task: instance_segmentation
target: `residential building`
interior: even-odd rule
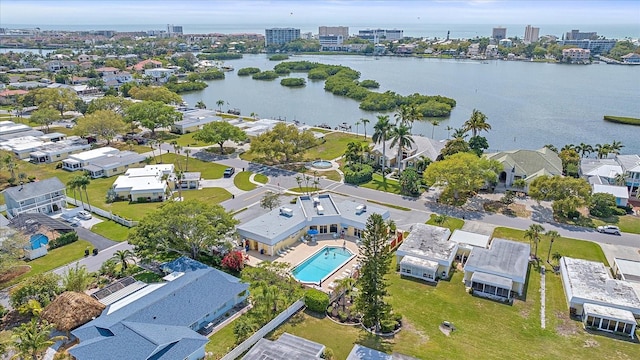
[[[598,35],[597,36],[597,32],[580,32],[580,31],[576,29],[566,33],[564,40],[584,40],[597,39]]]
[[[112,87],[117,89],[123,84],[134,81],[134,79],[131,73],[124,71],[117,71],[119,72],[103,74],[102,79],[105,83],[105,86]]]
[[[66,197],[65,193],[66,187],[57,177],[24,184],[18,186],[7,188],[4,192],[4,196],[7,209],[7,215],[11,218],[23,213],[37,213],[50,214],[60,211],[66,207]]]
[[[470,57],[474,57],[479,55],[479,43],[472,43],[474,44],[470,44],[467,51],[467,55]]]
[[[95,149],[71,155],[66,159],[63,160],[63,169],[70,171],[82,170],[85,166],[89,165],[92,160],[102,157],[119,153],[118,149],[106,146],[108,147],[104,147]]]
[[[585,39],[587,40],[564,40],[560,42],[560,45],[565,46],[574,46],[582,49],[589,50],[592,54],[596,55],[609,52],[613,48],[618,41],[614,39],[597,39],[591,40]]]
[[[507,29],[503,27],[497,27],[492,29],[492,38],[496,40],[497,41],[499,41],[503,39],[506,39],[507,37],[506,35]]]
[[[248,295],[248,285],[243,283],[237,278],[193,260],[182,257],[162,267],[170,274],[164,278],[164,282],[150,284],[107,306],[99,317],[70,332],[73,336],[79,340],[79,344],[69,349],[69,353],[77,360],[145,359],[167,360],[176,359],[196,360],[205,358],[205,346],[209,340],[201,332],[235,307],[242,306]]]
[[[345,38],[344,39],[342,35],[320,35],[319,37],[319,41],[321,46],[323,50],[327,47],[332,47],[340,45],[342,45]]]
[[[453,242],[458,243],[458,248],[456,258],[456,260],[464,264],[469,256],[473,249],[477,248],[481,248],[485,249],[489,247],[490,236],[461,230],[457,229],[453,231],[449,241]]]
[[[101,89],[89,86],[85,84],[83,85],[70,85],[64,84],[54,83],[47,86],[47,88],[62,89],[69,89],[75,92],[78,96],[82,96],[95,95],[101,92]]]
[[[151,59],[147,59],[142,61],[141,61],[134,65],[132,68],[134,71],[141,72],[145,70],[145,69],[160,68],[162,67],[162,62],[155,60]]]
[[[621,57],[623,63],[626,64],[639,64],[640,62],[640,54],[635,53],[631,52],[633,53],[630,53]]]
[[[42,65],[44,69],[45,70],[51,72],[56,72],[64,69],[69,70],[76,68],[78,66],[78,62],[74,61],[57,60],[54,60],[47,62]]]
[[[201,174],[200,172],[183,172],[180,181],[176,180],[176,188],[187,189],[199,189],[200,186]]]
[[[260,339],[242,358],[242,360],[272,360],[280,359],[295,360],[318,359],[322,359],[325,349],[323,344],[317,343],[285,332],[277,339],[273,341],[265,338]]]
[[[3,120],[5,121],[0,121],[0,137],[2,137],[11,134],[23,133],[32,130],[32,128],[24,124],[17,124],[12,121],[11,121]]]
[[[168,182],[174,173],[174,164],[158,164],[156,165],[148,165],[143,168],[131,168],[126,171],[124,175],[118,176],[109,191],[108,196],[116,200],[127,200],[133,202],[141,202],[162,201],[166,200],[170,188],[175,187],[174,183]]]
[[[144,75],[149,78],[153,81],[157,83],[166,83],[171,76],[175,73],[175,69],[161,68],[149,68],[144,70]]]
[[[333,35],[338,36],[342,36],[343,39],[347,39],[349,36],[349,27],[347,26],[320,26],[319,29],[319,34],[318,32],[319,37],[324,36]]]
[[[423,157],[435,161],[444,147],[445,142],[432,139],[422,136],[413,136],[414,143],[408,148],[403,149],[400,162],[401,161],[403,168],[414,167],[419,160]],[[384,162],[386,167],[397,167],[399,157],[397,144],[391,147],[392,140],[388,140],[383,143],[378,143],[374,144],[370,152],[370,159],[381,166]],[[383,145],[385,155],[383,158]]]
[[[498,161],[503,167],[503,171],[501,171],[498,177],[499,184],[511,189],[515,181],[522,178],[526,184],[526,188],[518,190],[527,192],[529,184],[536,178],[544,175],[551,176],[558,176],[562,175],[562,162],[556,153],[545,147],[538,150],[514,150],[495,153],[490,153],[483,155],[488,159]]]
[[[609,185],[599,184],[593,184],[592,189],[592,194],[601,193],[609,194],[615,197],[616,206],[625,207],[628,205],[629,196],[629,192],[626,186]]]
[[[588,158],[581,159],[579,174],[588,180],[590,184],[617,185],[617,176],[621,174],[624,176],[624,180],[629,192],[629,195],[639,197],[640,193],[640,162],[640,155],[617,155],[613,158],[596,159]]]
[[[183,119],[174,123],[171,127],[171,132],[180,134],[184,134],[196,131],[202,129],[203,126],[209,123],[223,120],[224,119],[218,116],[216,111],[204,109],[189,109],[182,112],[183,116]]]
[[[271,28],[269,29],[265,29],[265,46],[278,45],[282,45],[290,42],[300,38],[300,29],[292,28]]]
[[[560,261],[560,271],[564,290],[570,314],[580,318],[586,328],[627,335],[632,338],[634,337],[638,318],[640,318],[640,299],[632,286],[627,281],[613,279],[603,263],[564,257]]]
[[[396,252],[397,262],[401,276],[408,276],[431,282],[435,282],[439,279],[448,279],[454,259],[458,249],[458,243],[448,241],[451,231],[447,228],[418,223],[411,226],[409,235],[403,241]]]
[[[389,211],[382,208],[351,201],[335,202],[330,194],[322,194],[311,196],[300,196],[294,204],[275,209],[259,217],[238,226],[237,233],[248,246],[250,250],[256,250],[273,257],[281,249],[294,244],[311,230],[321,235],[328,235],[336,238],[341,235],[360,237],[366,226],[366,221],[370,214],[374,213],[379,214],[386,220],[390,217]]]
[[[527,25],[525,28],[525,32],[523,40],[525,44],[528,44],[536,42],[539,40],[539,32],[540,28],[538,27],[532,27],[531,25]]]
[[[20,159],[25,159],[29,158],[31,153],[41,148],[46,142],[40,139],[33,136],[24,136],[22,137],[16,137],[8,139],[0,143],[0,148],[4,150],[12,152]]]
[[[380,41],[391,41],[404,39],[403,30],[391,29],[369,29],[365,30],[359,30],[358,37],[369,41],[377,45]]]
[[[56,141],[58,142],[49,142],[45,143],[36,151],[29,153],[30,161],[36,164],[57,162],[67,158],[71,155],[91,149],[91,145],[88,144],[86,139],[76,137],[75,139]]]
[[[10,90],[9,89],[1,91],[0,92],[0,105],[10,105],[15,104],[18,97],[24,95],[28,93],[28,91],[19,89],[14,90]]]
[[[524,292],[527,276],[530,254],[530,244],[495,238],[488,249],[475,247],[472,251],[464,266],[464,276],[463,281],[466,287],[473,289],[473,294],[494,299],[503,299],[510,300],[516,294],[521,297]]]
[[[91,160],[89,164],[84,166],[83,170],[84,170],[93,178],[108,177],[124,173],[129,169],[138,167],[144,163],[146,159],[144,155],[129,151],[122,151],[115,154],[106,156]]]

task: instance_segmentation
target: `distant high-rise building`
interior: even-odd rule
[[[529,44],[538,41],[539,37],[539,30],[541,30],[537,27],[532,27],[531,25],[527,25],[525,28],[525,33],[524,38],[523,40],[525,44]]]
[[[329,36],[333,35],[336,36],[340,36],[344,39],[348,38],[349,36],[349,27],[345,26],[320,26],[319,29],[319,36]]]
[[[269,29],[265,29],[265,42],[266,46],[275,45],[281,45],[292,41],[301,38],[300,33],[300,29],[290,28],[271,28]]]
[[[183,33],[183,27],[181,26],[175,26],[172,24],[168,24],[167,27],[167,34],[170,36],[178,35],[182,35]]]
[[[595,39],[599,36],[597,36],[597,32],[581,32],[578,30],[570,30],[572,31],[566,33],[565,40],[584,40]]]
[[[373,42],[374,44],[379,42],[381,40],[387,41],[400,40],[404,37],[403,34],[403,30],[391,29],[393,30],[385,29],[374,29],[372,30],[368,29],[366,30],[359,30],[358,37]]]
[[[507,37],[506,34],[507,29],[502,27],[496,27],[498,28],[493,28],[492,33],[492,38],[496,40],[497,41],[504,39]]]

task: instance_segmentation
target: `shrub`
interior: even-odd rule
[[[364,80],[360,82],[360,86],[364,87],[365,88],[379,88],[379,86],[380,86],[378,82],[374,80]]]
[[[614,215],[621,216],[625,216],[628,212],[627,213],[627,208],[621,207],[613,207],[611,209]]]
[[[289,59],[289,56],[286,54],[277,54],[270,56],[268,59],[271,61],[278,61],[285,60]]]
[[[343,311],[339,311],[338,314],[338,316],[341,322],[343,322],[347,321],[348,317],[347,313]]]
[[[49,243],[49,248],[50,250],[69,244],[74,242],[78,240],[78,236],[76,232],[75,231],[71,232],[65,233],[54,239],[52,239]]]
[[[241,251],[232,251],[225,255],[222,261],[222,266],[237,272],[241,271],[245,264],[248,259],[248,255],[245,256]]]
[[[313,289],[308,289],[305,293],[304,298],[305,304],[309,310],[318,313],[324,313],[329,305],[330,300],[328,294],[325,293],[319,290]]]
[[[237,71],[238,76],[246,76],[256,74],[260,72],[260,69],[255,67],[246,67],[248,68],[242,68]]]
[[[300,87],[305,85],[306,83],[305,79],[301,78],[285,78],[280,81],[281,86],[296,87]]]
[[[147,198],[145,197],[138,197],[137,200],[138,203],[145,203],[147,202]]]
[[[370,165],[364,164],[357,164],[353,166],[348,166],[344,168],[345,183],[355,184],[359,184],[366,183],[372,180],[373,169]]]
[[[215,69],[210,69],[205,72],[199,74],[200,79],[205,80],[216,80],[225,79],[225,75],[222,71]]]
[[[380,323],[380,331],[383,333],[389,333],[394,331],[396,327],[397,323],[398,322],[392,319],[388,319],[386,320],[382,320]]]

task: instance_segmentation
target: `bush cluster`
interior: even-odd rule
[[[305,86],[306,82],[304,78],[285,78],[280,81],[280,85],[291,87],[298,87]]]
[[[186,81],[188,82],[174,83],[168,83],[164,85],[171,91],[177,93],[185,93],[183,92],[202,90],[208,86],[207,84],[201,81]]]
[[[240,59],[244,56],[243,55],[238,53],[208,53],[204,50],[203,53],[197,55],[197,58],[203,60],[223,60]]]
[[[365,164],[353,164],[355,165],[346,166],[344,169],[345,182],[352,184],[359,184],[366,183],[372,180],[372,176],[374,171],[372,166]]]
[[[74,231],[63,234],[56,238],[51,240],[49,243],[49,250],[50,250],[69,244],[74,242],[78,240],[78,236],[76,232]]]
[[[278,61],[285,60],[289,59],[289,56],[286,54],[277,54],[270,56],[268,59],[271,61]]]
[[[323,314],[326,310],[329,305],[330,300],[328,295],[320,290],[314,289],[308,289],[305,293],[304,298],[305,304],[309,310],[314,312]]]
[[[205,72],[200,73],[198,74],[200,79],[203,80],[218,80],[225,79],[225,73],[217,69],[210,69]]]
[[[260,73],[260,69],[255,67],[245,67],[247,68],[242,68],[238,70],[237,75],[240,76],[246,76],[255,74]]]
[[[255,80],[273,80],[279,77],[279,74],[274,71],[261,71],[263,72],[256,73],[251,76]]]

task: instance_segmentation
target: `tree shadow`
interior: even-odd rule
[[[358,338],[355,342],[367,347],[387,353],[391,353],[393,344],[392,340],[393,336],[387,338],[381,336],[375,335],[363,329],[362,329],[359,334]]]
[[[543,206],[539,204],[538,205],[534,205],[532,206],[532,210],[531,219],[534,221],[543,223],[544,222],[553,222],[553,218],[554,220],[552,209]]]

